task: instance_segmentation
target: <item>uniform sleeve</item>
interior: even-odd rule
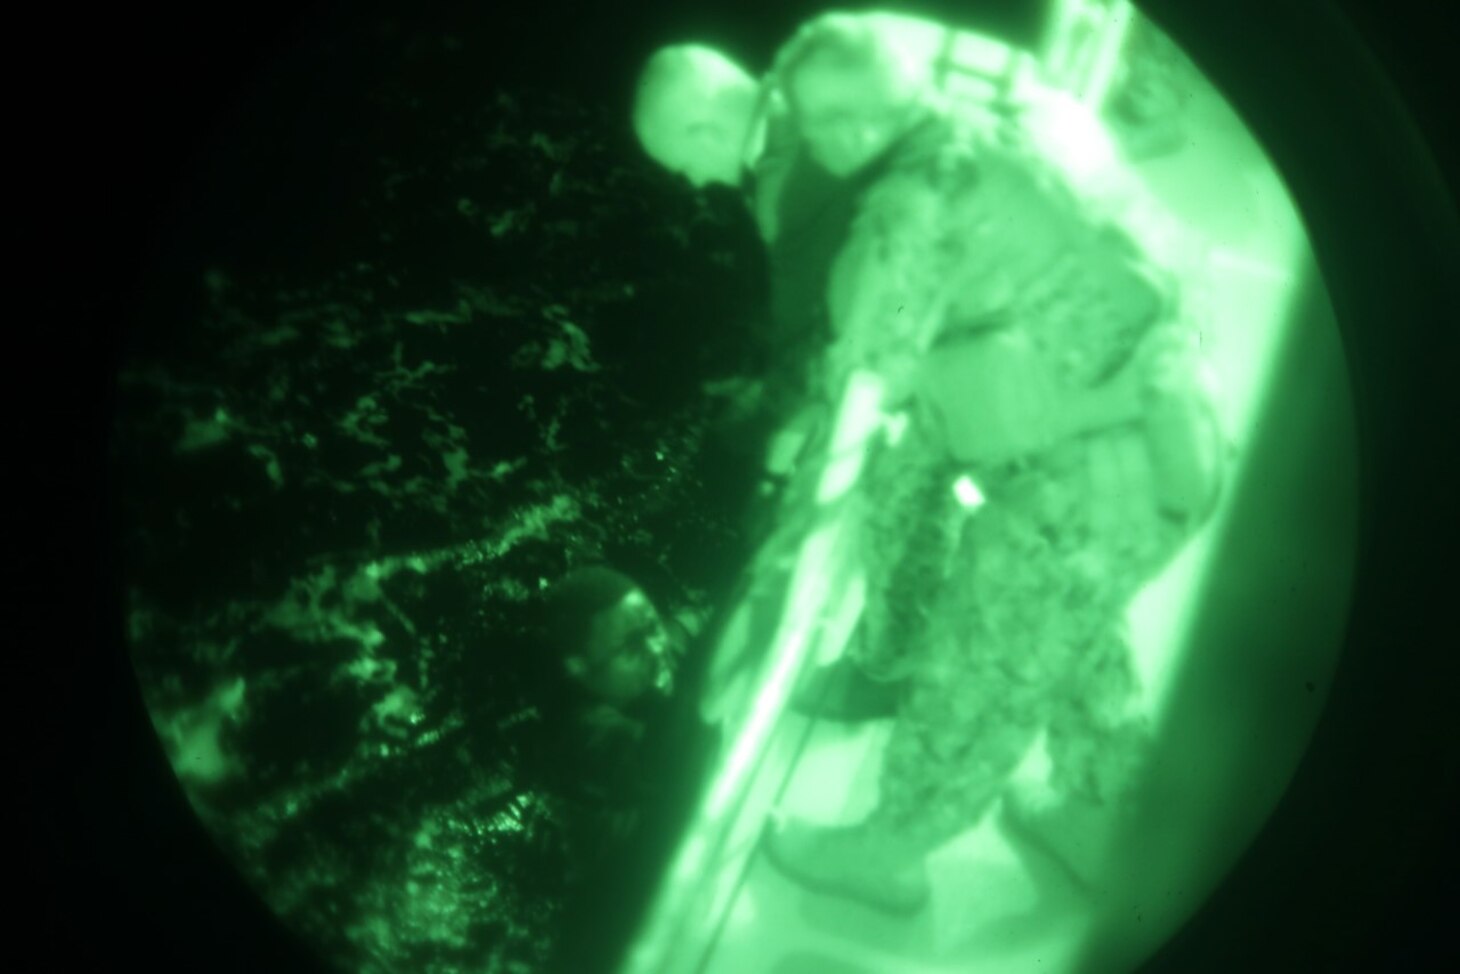
[[[954,261],[944,224],[941,194],[932,180],[918,173],[891,175],[867,193],[848,240],[833,265],[827,297],[833,335],[829,366],[833,394],[854,369],[867,369],[879,373],[889,384],[894,402],[907,392],[914,368],[942,326]]]

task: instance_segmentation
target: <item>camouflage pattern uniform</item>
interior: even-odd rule
[[[901,438],[873,448],[855,499],[869,593],[855,659],[875,678],[909,678],[908,692],[884,759],[880,805],[870,821],[931,848],[977,822],[1041,732],[1046,731],[1054,787],[1064,795],[1108,804],[1124,797],[1142,756],[1145,727],[1130,711],[1139,689],[1122,621],[1130,600],[1189,536],[1200,514],[1184,519],[1158,509],[1142,423],[1060,438],[1039,408],[1015,408],[1028,367],[1033,362],[1053,398],[1103,383],[1161,331],[1180,327],[1170,284],[1144,263],[1127,236],[1084,218],[1081,207],[1054,177],[1018,151],[984,141],[945,115],[934,112],[894,149],[888,174],[866,195],[848,245],[832,273],[828,395],[856,368],[872,368],[888,380],[892,401],[912,417]],[[1019,446],[974,459],[960,458],[959,438],[979,430],[950,426],[947,377],[942,392],[931,392],[929,364],[995,335],[1013,350],[953,379],[964,410]],[[986,499],[975,512],[961,508],[951,489],[959,473],[969,474]]]
[[[766,147],[746,178],[742,191],[768,255],[770,314],[752,336],[755,351],[752,372],[766,379],[766,406],[774,425],[788,418],[820,384],[817,375],[830,335],[827,295],[829,270],[848,236],[861,194],[880,177],[882,167],[874,166],[850,178],[839,179],[828,174],[802,151],[799,135],[785,105],[773,85],[764,86],[756,117],[766,124]]]

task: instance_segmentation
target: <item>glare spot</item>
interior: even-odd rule
[[[953,486],[954,493],[959,503],[967,509],[974,509],[981,506],[985,501],[984,496],[972,479],[966,474],[957,479]]]

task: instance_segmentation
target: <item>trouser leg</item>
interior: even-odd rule
[[[1001,793],[1039,734],[1046,727],[1089,622],[1079,600],[1060,587],[1058,555],[1034,525],[1016,511],[991,505],[970,521],[959,548],[962,571],[949,581],[938,604],[927,641],[884,757],[880,803],[872,821],[927,850],[974,826]]]
[[[867,677],[884,682],[897,682],[917,671],[941,593],[952,568],[963,517],[951,494],[952,472],[945,458],[925,440],[921,427],[911,427],[896,446],[883,446],[870,460],[862,482],[858,518],[860,557],[865,570],[866,596],[859,637],[849,657]]]
[[[1140,691],[1129,644],[1121,621],[1116,618],[1105,632],[1093,640],[1075,662],[1068,690],[1053,702],[1046,745],[1051,765],[1049,785],[1054,797],[1110,808],[1122,807],[1133,797],[1149,747],[1150,731],[1147,715],[1135,708]]]

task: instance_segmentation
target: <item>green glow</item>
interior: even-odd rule
[[[966,508],[975,508],[982,505],[986,500],[972,479],[966,474],[957,479],[953,489],[960,504]]]
[[[134,403],[129,640],[157,736],[201,820],[272,909],[354,972],[543,971],[580,864],[566,851],[574,817],[546,742],[564,727],[558,663],[536,637],[542,598],[571,566],[620,559],[659,605],[710,658],[705,700],[674,698],[722,734],[704,778],[648,781],[692,790],[684,834],[664,834],[666,864],[623,973],[1076,971],[1087,939],[1118,939],[1133,965],[1194,912],[1282,794],[1323,698],[1288,689],[1332,674],[1327,638],[1336,632],[1351,564],[1346,373],[1303,229],[1279,175],[1218,93],[1128,3],[1057,0],[1047,36],[1030,48],[884,10],[871,21],[918,72],[948,52],[935,101],[965,123],[988,195],[951,198],[961,169],[930,190],[918,176],[855,182],[886,148],[900,167],[907,134],[874,85],[851,106],[840,84],[802,86],[799,143],[781,143],[789,93],[761,90],[769,64],[741,65],[698,49],[726,98],[681,104],[694,131],[637,132],[685,186],[615,147],[616,123],[526,92],[483,93],[459,151],[432,144],[407,162],[382,152],[364,234],[330,280],[213,270],[201,277],[217,362],[144,361],[124,377]],[[816,838],[794,870],[765,856],[764,830],[792,822]],[[909,916],[878,909],[867,888],[926,880],[927,904]],[[1146,792],[1121,794],[1155,747],[1173,754]],[[588,633],[623,637],[626,616],[589,619]],[[770,265],[771,307],[752,299],[761,260]],[[828,241],[796,221],[827,213]],[[624,745],[634,773],[661,767]],[[808,158],[851,181],[821,180]],[[779,301],[786,279],[809,294]],[[1127,799],[1155,809],[1128,819]]]
[[[1138,578],[1105,624],[1120,628],[1135,690],[1123,698],[1092,683],[1083,700],[1111,728],[1163,727],[1181,717],[1167,712],[1206,593],[1230,570],[1216,562],[1217,547],[1243,535],[1228,499],[1274,469],[1249,470],[1245,448],[1262,430],[1278,356],[1300,328],[1339,413],[1344,379],[1331,318],[1320,294],[1301,309],[1293,304],[1313,272],[1306,240],[1282,182],[1228,105],[1129,4],[1060,1],[1044,44],[1030,55],[972,34],[954,38],[960,62],[948,90],[985,134],[1007,124],[994,102],[1013,108],[1022,141],[1093,219],[1118,226],[1151,262],[1131,289],[1160,293],[1158,312],[1190,345],[1150,340],[1137,355],[1155,392],[1133,412],[1114,380],[1088,394],[1053,426],[1091,439],[1082,475],[1042,502],[1092,506],[1096,534],[1111,541],[1070,561],[1073,576],[1101,578],[1118,562],[1118,544],[1148,531],[1150,497],[1159,497],[1174,518],[1189,510],[1201,528]],[[777,635],[733,742],[625,969],[628,974],[693,967],[712,972],[777,968],[922,971],[957,969],[1071,970],[1097,923],[1150,947],[1173,930],[1240,847],[1234,839],[1216,855],[1203,835],[1184,831],[1188,861],[1189,894],[1135,934],[1130,916],[1112,914],[1095,889],[1118,881],[1137,888],[1141,878],[1109,855],[1124,810],[1068,794],[1071,755],[1092,749],[1090,767],[1114,768],[1125,752],[1011,710],[1008,727],[967,717],[991,743],[968,742],[970,761],[999,761],[1004,781],[960,823],[939,824],[925,862],[932,887],[930,908],[916,920],[889,921],[823,887],[799,886],[764,863],[755,841],[761,824],[779,816],[831,825],[893,821],[879,809],[894,803],[905,818],[935,820],[887,791],[897,782],[935,792],[904,752],[895,778],[885,771],[908,713],[880,726],[855,730],[811,723],[783,708],[809,630],[833,612],[840,588],[876,584],[877,556],[848,549],[834,585],[812,586],[795,573]],[[822,463],[815,499],[822,504],[861,497],[869,436],[894,449],[916,449],[923,421],[916,412],[884,415],[882,378],[852,369]],[[950,530],[994,531],[1008,503],[1034,503],[976,469],[946,479]],[[1182,141],[1137,131],[1136,89],[1158,70],[1179,93],[1180,124],[1200,137]],[[1051,600],[1067,582],[1056,577],[1048,585],[1049,604],[992,604],[987,614],[1051,632],[1080,614]],[[915,59],[938,47],[939,27],[878,12],[884,34]],[[1007,213],[992,236],[1012,253],[1039,235],[1044,214]],[[977,674],[941,657],[943,687],[969,686],[969,698],[1003,710],[997,692],[973,684]],[[804,137],[826,140],[826,163],[855,171],[859,156],[829,127],[811,127]],[[1006,395],[985,416],[1014,416],[1030,386],[999,390],[970,381],[963,393],[972,398]],[[1013,580],[1024,569],[1004,538],[977,554]],[[851,308],[872,330],[912,301]],[[1281,773],[1289,774],[1313,717],[1292,725]],[[834,573],[814,533],[796,563]],[[999,664],[1038,680],[1037,647]],[[1323,611],[1342,611],[1343,567],[1321,583],[1332,596]],[[896,613],[872,587],[854,614]],[[1044,286],[1058,294],[1058,266],[1007,291]],[[1232,819],[1268,811],[1275,792],[1265,791]],[[1095,307],[1072,278],[1069,306]],[[1338,512],[1353,494],[1348,481],[1333,487]],[[876,302],[878,289],[852,281],[860,301]],[[783,216],[759,221],[764,232],[785,233]],[[1000,688],[1009,676],[995,670],[977,678]],[[810,86],[800,95],[815,107],[824,93]],[[1020,700],[1027,691],[1014,679],[1007,696]],[[858,867],[826,861],[829,872]],[[1139,437],[1123,425],[1143,421]]]
[[[225,408],[219,407],[211,418],[203,420],[195,419],[189,420],[175,447],[177,452],[186,452],[199,449],[222,442],[230,436],[230,418]]]
[[[831,460],[822,476],[816,499],[819,504],[830,504],[851,489],[861,469],[865,442],[877,429],[883,418],[880,409],[884,392],[881,380],[870,373],[855,373],[849,377],[846,398],[838,415],[830,446]]]
[[[737,794],[773,723],[780,713],[780,706],[786,697],[790,679],[801,660],[805,639],[804,631],[798,628],[782,643],[782,652],[754,702],[746,725],[720,773],[707,804],[706,817],[715,822],[726,812],[729,801]]]
[[[838,575],[834,567],[844,556],[842,535],[847,529],[833,505],[856,481],[863,458],[863,444],[878,422],[881,385],[871,376],[854,376],[842,404],[831,443],[831,460],[820,480],[816,499],[829,520],[806,540],[799,554],[782,622],[773,642],[772,665],[721,772],[711,790],[704,815],[711,822],[719,822],[731,799],[742,789],[746,775],[764,747],[767,738],[789,694],[791,680],[801,671],[813,629],[822,623],[822,609],[829,596],[828,584]]]
[[[243,677],[221,686],[199,707],[180,711],[171,717],[158,720],[158,731],[169,746],[172,761],[179,774],[188,780],[208,784],[219,782],[241,770],[239,762],[225,751],[218,737],[228,723],[235,723],[243,717],[247,685]]]

